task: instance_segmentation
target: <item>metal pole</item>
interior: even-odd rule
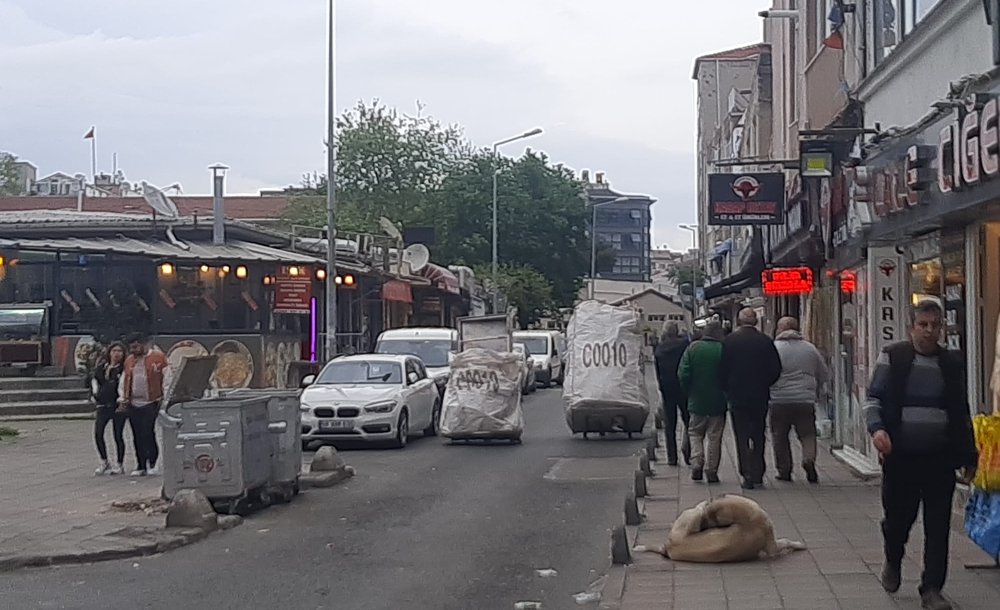
[[[498,179],[499,169],[497,166],[498,144],[494,144],[493,149],[493,154],[494,168],[492,180],[492,266],[493,314],[498,313],[498,219]]]
[[[338,320],[337,297],[336,211],[336,155],[335,138],[336,132],[335,77],[335,0],[329,0],[328,46],[327,103],[327,189],[326,193],[327,213],[327,264],[326,287],[326,337],[325,358],[330,361],[337,353],[337,325]]]
[[[224,166],[216,165],[211,168],[213,175],[213,245],[223,245],[225,242],[225,230],[224,207],[223,192],[224,194]]]
[[[598,204],[594,203],[592,207],[591,242],[590,286],[589,295],[590,300],[594,299],[596,290],[595,286],[596,278],[596,232],[597,212]]]

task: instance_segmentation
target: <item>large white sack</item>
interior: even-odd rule
[[[446,437],[459,437],[471,435],[488,437],[492,434],[505,437],[519,437],[523,430],[523,414],[521,406],[522,367],[519,354],[512,352],[501,352],[473,347],[457,354],[451,365],[451,373],[446,390],[441,418],[441,434]]]
[[[648,411],[649,403],[642,362],[643,336],[640,327],[640,313],[634,309],[609,305],[593,301],[585,301],[575,308],[567,329],[567,372],[562,392],[568,409],[592,406],[633,407]]]

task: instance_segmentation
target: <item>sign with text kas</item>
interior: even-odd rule
[[[871,283],[869,329],[872,350],[869,362],[874,363],[883,348],[890,344],[903,339],[906,326],[904,318],[909,296],[906,292],[903,280],[904,264],[902,257],[893,246],[869,248],[868,259],[868,275]]]
[[[709,174],[709,225],[784,225],[785,191],[785,180],[783,172],[771,173]]]

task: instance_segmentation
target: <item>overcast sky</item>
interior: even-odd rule
[[[540,125],[546,131],[529,145],[576,170],[605,171],[613,189],[655,197],[653,243],[679,249],[690,246],[690,235],[675,226],[695,219],[694,167],[695,101],[692,68],[696,56],[760,41],[762,25],[757,12],[771,4],[765,0],[337,0],[337,104],[340,110],[373,97],[412,113],[419,99],[429,116],[464,126],[470,139],[482,146]],[[90,172],[90,148],[82,137],[91,125],[97,125],[98,170],[110,172],[113,151],[128,180],[164,185],[179,181],[188,195],[210,192],[209,164],[222,161],[231,167],[227,191],[254,194],[258,189],[298,183],[303,172],[324,170],[326,0],[0,0],[0,147],[35,163],[41,172]],[[528,142],[503,147],[504,154],[519,155]]]

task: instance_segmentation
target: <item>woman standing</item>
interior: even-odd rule
[[[97,405],[95,427],[95,441],[101,461],[95,472],[96,475],[111,474],[122,474],[125,450],[124,428],[128,415],[119,404],[119,383],[124,369],[125,347],[116,341],[109,346],[104,359],[95,371],[92,383],[92,390]],[[109,420],[113,425],[113,432],[117,453],[117,462],[113,465],[109,462],[105,440],[105,432]]]

